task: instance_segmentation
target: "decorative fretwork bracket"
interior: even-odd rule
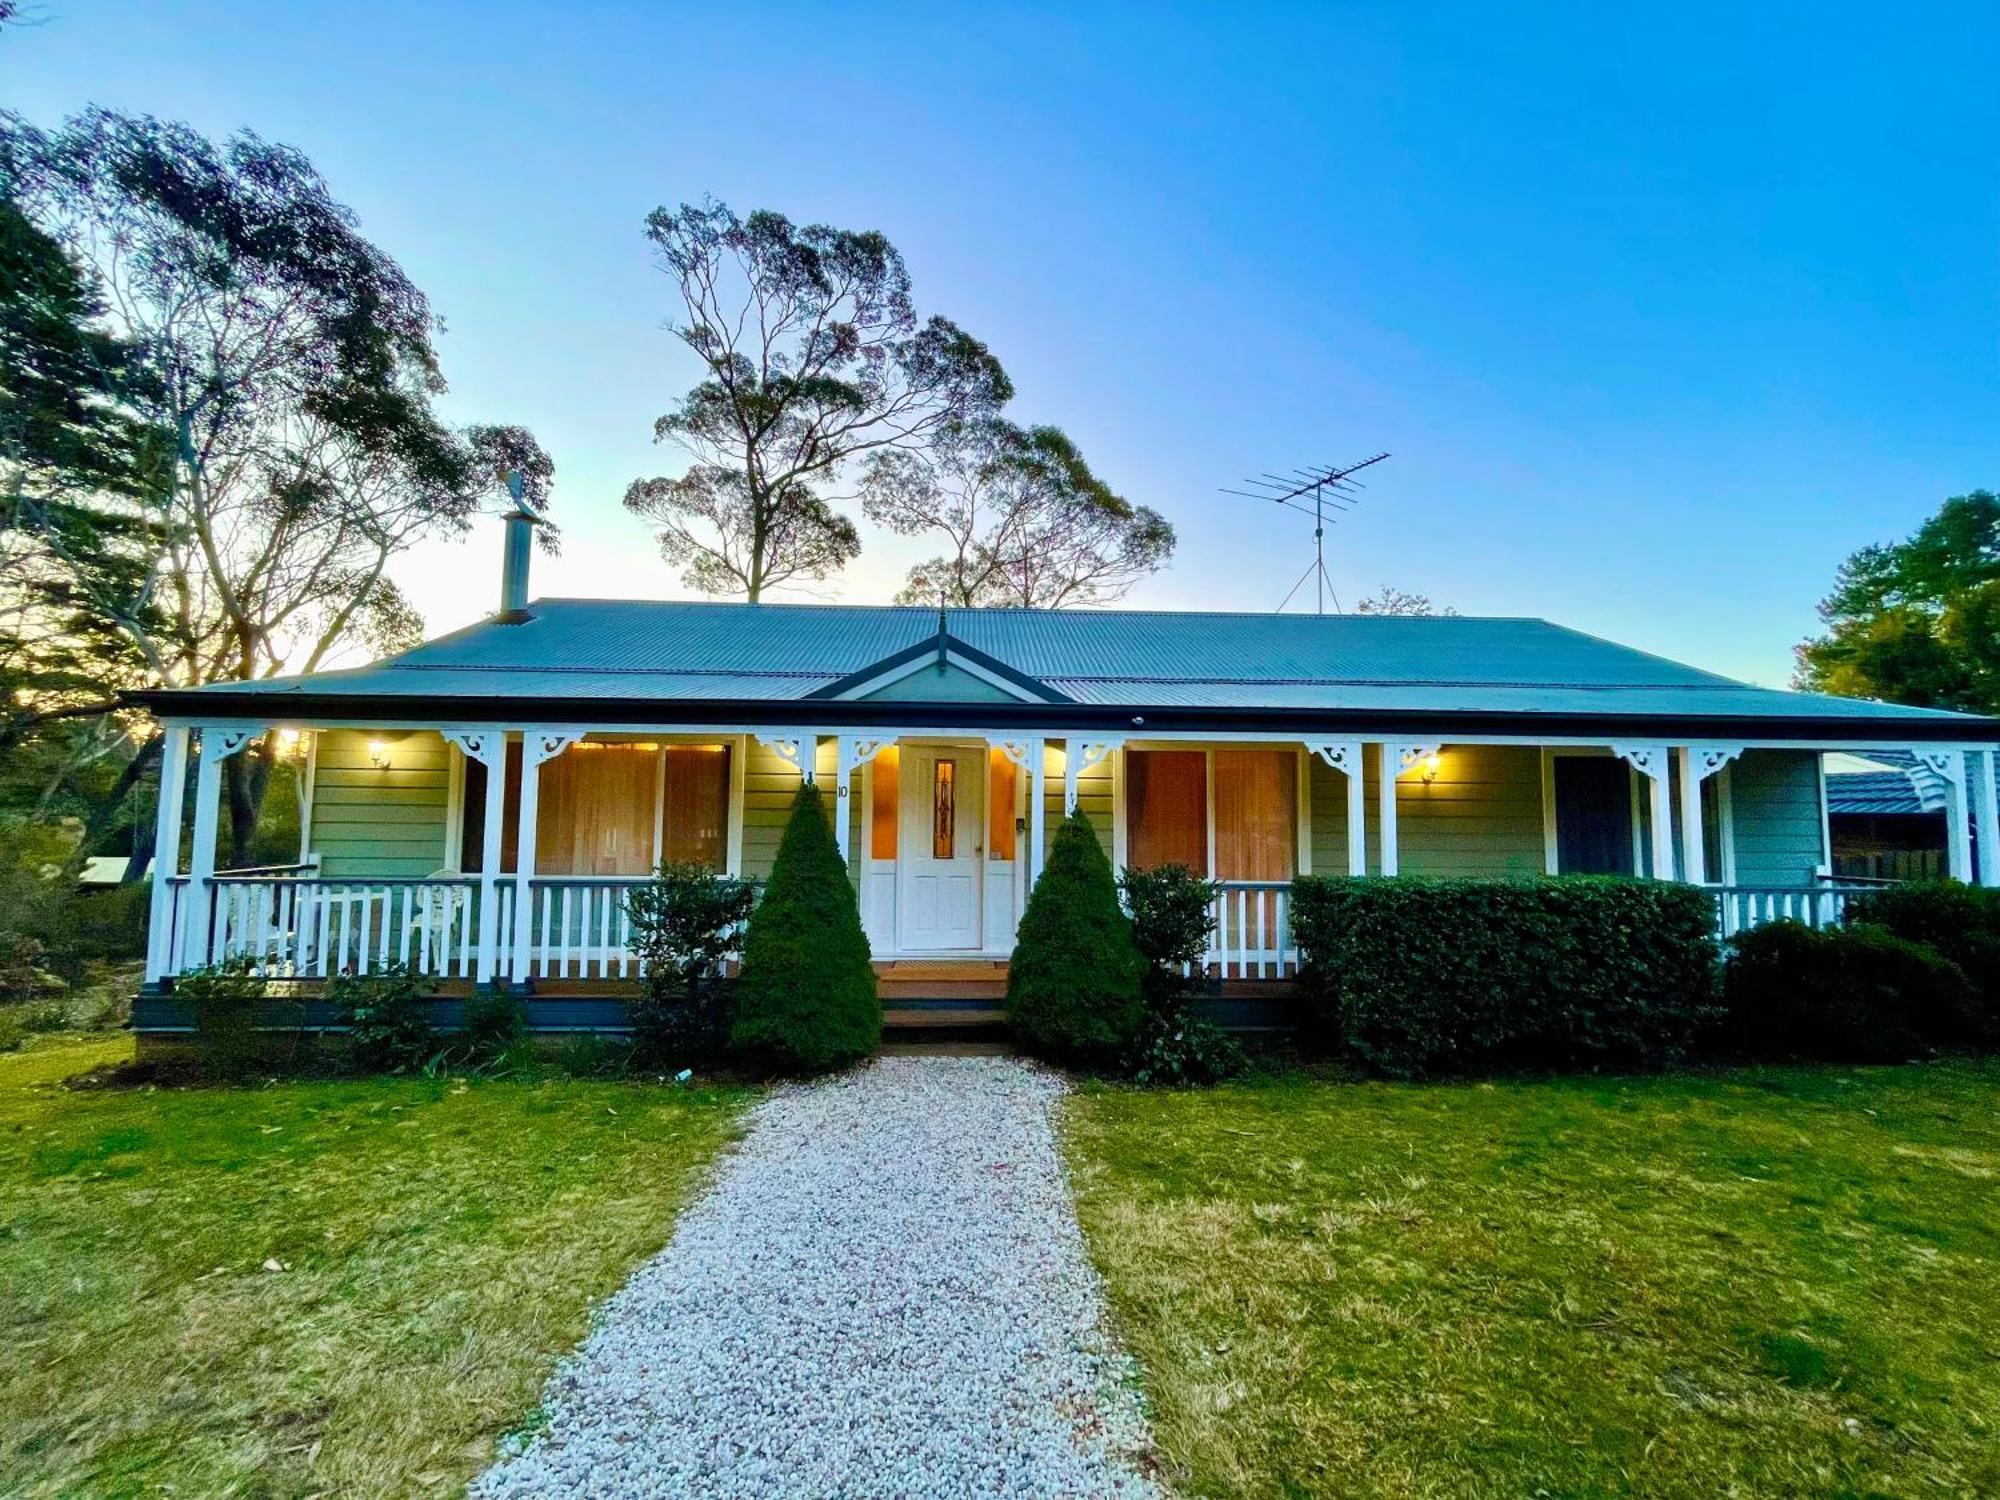
[[[1662,745],[1645,745],[1615,744],[1610,747],[1615,755],[1641,774],[1656,780],[1665,780],[1669,774],[1669,757],[1667,747]]]
[[[200,737],[200,755],[203,762],[218,763],[238,753],[253,739],[266,732],[268,725],[210,725],[202,727]]]
[[[523,734],[523,749],[524,763],[537,766],[561,754],[584,737],[586,731],[578,728],[545,728],[526,729]]]
[[[1362,761],[1362,741],[1309,742],[1308,749],[1332,768],[1350,776],[1357,776],[1361,773]]]
[[[1953,787],[1963,787],[1965,780],[1965,766],[1964,751],[1953,748],[1938,749],[1925,747],[1914,751],[1918,764]]]
[[[1007,759],[1023,769],[1028,769],[1031,751],[1031,742],[1024,739],[995,740],[991,742],[996,748],[1000,749]]]
[[[889,737],[876,735],[841,734],[837,738],[837,797],[844,798],[849,797],[849,777],[854,770],[869,763],[894,741]]]
[[[1690,750],[1688,763],[1697,784],[1709,778],[1743,753],[1744,746],[1695,747]]]
[[[1399,778],[1421,762],[1439,753],[1442,744],[1436,742],[1410,743],[1385,746],[1385,760],[1392,759],[1395,767],[1395,776]]]
[[[1121,747],[1124,742],[1122,737],[1095,740],[1071,740],[1074,752],[1065,754],[1065,814],[1074,813],[1078,804],[1078,781],[1081,773],[1100,763],[1113,751]]]
[[[770,750],[796,769],[806,781],[816,781],[816,770],[811,752],[816,748],[816,735],[761,733],[754,734],[757,744]]]
[[[489,768],[498,766],[505,754],[506,730],[495,727],[448,727],[440,731],[443,738],[462,752],[467,758],[478,761]]]

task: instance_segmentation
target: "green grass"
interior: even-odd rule
[[[0,1062],[0,1495],[17,1496],[450,1494],[490,1459],[496,1435],[529,1422],[552,1362],[586,1331],[588,1309],[669,1236],[674,1212],[733,1130],[742,1091],[683,1093],[639,1083],[380,1080],[287,1082],[256,1089],[70,1091],[58,1080],[131,1055],[127,1039],[40,1039]]]
[[[1091,1089],[1070,1103],[1066,1130],[1084,1226],[1143,1381],[1169,1473],[1190,1493],[1225,1495],[1480,1496],[1935,1496],[2000,1494],[2000,1061],[1879,1069],[1804,1069],[1639,1079],[1410,1086],[1281,1080],[1194,1094]]]

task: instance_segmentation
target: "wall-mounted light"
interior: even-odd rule
[[[1441,757],[1437,752],[1433,752],[1423,758],[1420,770],[1421,779],[1427,786],[1435,781],[1441,766]]]
[[[386,741],[379,739],[371,739],[367,744],[367,752],[371,765],[378,769],[388,769],[390,765],[390,751]]]
[[[300,730],[289,728],[282,728],[277,731],[276,742],[277,758],[282,759],[290,759],[300,754],[303,748],[303,734]]]

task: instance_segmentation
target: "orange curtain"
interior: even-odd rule
[[[729,747],[720,745],[675,745],[665,748],[661,859],[666,862],[703,864],[719,871],[725,867],[727,856],[728,793],[730,772]]]
[[[993,860],[1010,861],[1016,856],[1016,764],[999,748],[989,750],[988,856]]]
[[[545,875],[644,875],[652,869],[656,794],[660,753],[657,746],[587,742],[574,746],[539,768],[535,873]]]
[[[1224,880],[1289,881],[1296,872],[1297,809],[1296,756],[1288,750],[1217,750],[1213,752],[1216,859],[1216,878]]]
[[[871,766],[872,788],[872,812],[869,840],[871,858],[877,860],[895,860],[897,853],[897,835],[899,760],[898,747],[891,745],[880,750]]]
[[[1126,754],[1127,860],[1133,868],[1149,869],[1168,864],[1183,864],[1199,875],[1207,873],[1206,758],[1202,751],[1132,751]]]

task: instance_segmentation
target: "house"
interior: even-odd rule
[[[1945,782],[1907,750],[1885,749],[1862,755],[1842,751],[1825,757],[1831,867],[1835,876],[1846,879],[1937,879],[1947,873],[1949,789]],[[1973,862],[1976,875],[1984,870],[1988,847],[1975,820]]]
[[[1233,985],[1281,979],[1297,966],[1288,931],[1289,880],[1302,873],[1512,876],[1599,871],[1714,885],[1723,930],[1782,914],[1830,920],[1844,896],[1830,883],[1824,752],[1881,747],[1905,752],[1944,788],[1952,871],[1970,877],[1970,824],[1996,827],[1995,720],[1757,688],[1536,619],[1032,611],[544,599],[527,602],[528,515],[511,517],[500,613],[489,620],[362,669],[144,694],[167,728],[159,848],[179,849],[184,813],[193,816],[192,867],[158,881],[140,1029],[184,1024],[165,994],[175,973],[226,957],[306,979],[402,960],[450,987],[499,983],[533,992],[536,1025],[598,1024],[636,972],[620,893],[664,859],[701,861],[750,878],[766,874],[801,776],[826,790],[884,983],[932,973],[943,990],[983,975],[990,995],[1058,819],[1080,807],[1118,866],[1182,861],[1223,881],[1211,972]],[[309,737],[308,860],[295,869],[232,873],[213,867],[222,762],[272,726]],[[182,808],[187,757],[198,758],[192,810]]]

